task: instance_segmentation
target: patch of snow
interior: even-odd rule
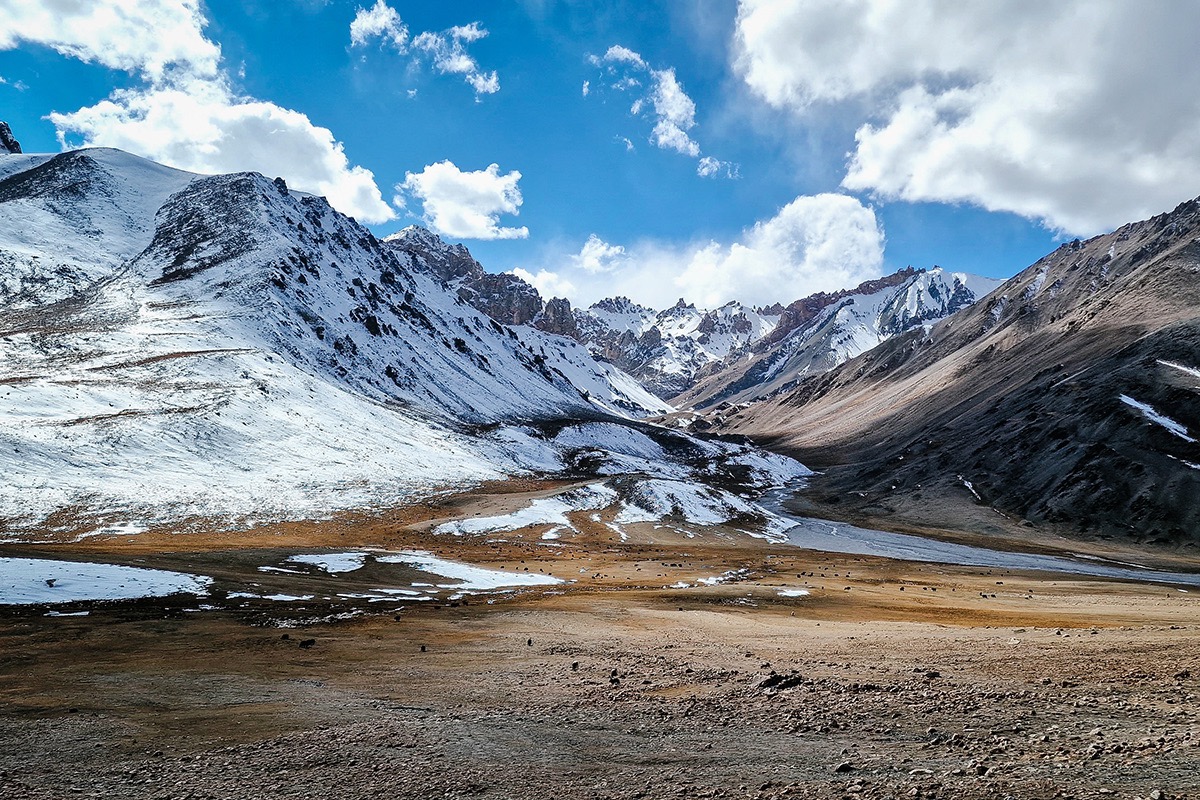
[[[777,594],[782,597],[787,597],[791,598],[809,596],[811,591],[804,589],[786,589],[784,590],[779,590]]]
[[[0,558],[0,605],[57,604],[89,600],[117,600],[167,596],[175,594],[206,595],[212,581],[209,577],[162,570],[98,563],[22,558]]]
[[[718,576],[702,578],[698,579],[698,583],[708,586],[714,586],[737,582],[748,578],[751,573],[749,569],[737,569],[727,571]]]
[[[982,498],[975,489],[973,483],[960,474],[958,478],[963,485],[969,490],[976,500],[982,502]]]
[[[407,551],[396,555],[378,556],[377,560],[383,563],[400,563],[453,581],[453,583],[438,583],[438,588],[462,590],[490,590],[506,588],[551,585],[563,583],[560,579],[541,574],[505,572],[442,559],[424,551]]]
[[[1158,359],[1157,363],[1164,366],[1183,372],[1193,377],[1200,378],[1200,369],[1169,361]]]
[[[779,541],[786,539],[785,532],[791,526],[789,522],[763,508],[727,491],[692,482],[654,479],[639,481],[625,492],[625,505],[613,520],[619,524],[657,522],[668,516],[676,516],[696,525],[707,526],[729,523],[741,517],[762,520],[763,531],[742,530],[749,535]]]
[[[1174,435],[1190,443],[1195,443],[1197,440],[1189,435],[1186,426],[1160,413],[1150,406],[1122,393],[1120,401],[1140,411],[1145,418],[1162,427]]]
[[[302,554],[290,556],[286,562],[304,564],[318,567],[324,571],[333,574],[351,572],[359,569],[364,566],[367,554],[362,552],[345,552],[341,553],[317,554]]]
[[[1192,469],[1196,470],[1200,470],[1200,464],[1185,460],[1172,455],[1168,454],[1168,457],[1173,459]]]
[[[512,531],[535,525],[555,525],[566,529],[575,530],[566,513],[602,509],[612,504],[617,498],[616,492],[602,484],[592,484],[545,498],[534,499],[528,506],[508,514],[489,517],[476,517],[444,523],[433,529],[434,534],[468,535],[501,531]]]

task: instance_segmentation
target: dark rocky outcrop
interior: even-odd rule
[[[575,338],[577,333],[570,302],[560,297],[545,302],[537,289],[516,275],[509,273],[488,273],[463,244],[449,244],[436,234],[418,226],[411,226],[383,240],[384,248],[412,255],[440,283],[456,290],[459,297],[498,322],[507,325],[529,325],[547,332]]]
[[[7,122],[0,121],[0,148],[10,154],[19,154],[23,152],[19,143],[15,138]]]

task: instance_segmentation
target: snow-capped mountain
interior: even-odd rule
[[[56,155],[0,155],[0,470],[4,475],[0,520],[28,522],[72,506],[106,519],[147,504],[178,508],[180,514],[307,514],[354,505],[384,493],[429,492],[434,487],[500,477],[529,467],[507,432],[488,438],[469,435],[462,425],[643,415],[668,408],[613,366],[596,362],[580,344],[563,337],[501,325],[444,288],[417,256],[383,247],[370,233],[319,198],[288,190],[283,181],[251,173],[204,177],[172,170],[119,151],[92,149]]]
[[[865,283],[851,290],[813,295],[782,309],[766,309],[768,314],[778,311],[773,328],[751,342],[746,351],[735,351],[733,356],[698,372],[694,385],[671,400],[678,407],[706,408],[724,402],[740,403],[762,398],[788,389],[805,376],[826,371],[907,331],[939,321],[968,306],[994,289],[1001,281],[975,275],[936,268],[927,271],[908,268],[883,278]]]
[[[641,380],[644,385],[658,396],[668,398],[679,394],[692,386],[696,375],[706,368],[745,352],[748,347],[772,333],[781,315],[752,308],[733,302],[712,310],[703,310],[681,299],[675,306],[659,312],[637,305],[623,297],[601,300],[586,310],[575,310],[576,335],[595,354]]]

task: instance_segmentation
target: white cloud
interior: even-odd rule
[[[590,81],[584,80],[582,84],[581,92],[583,97],[587,97],[590,91]]]
[[[359,7],[355,17],[350,26],[351,43],[355,46],[364,46],[374,39],[378,38],[389,43],[402,53],[406,52],[409,35],[408,27],[403,23],[398,12],[386,4],[385,0],[376,0],[375,4],[370,10]]]
[[[588,238],[578,255],[572,257],[577,267],[587,273],[605,273],[613,271],[626,256],[626,249],[622,246],[608,244],[593,233]]]
[[[697,164],[697,174],[702,177],[716,177],[721,176],[733,179],[739,177],[739,171],[737,165],[732,163],[719,160],[709,156],[705,156],[700,158]]]
[[[615,91],[626,92],[642,89],[643,84],[639,77],[649,82],[649,89],[634,98],[629,113],[637,118],[650,107],[654,123],[650,135],[650,141],[658,147],[699,159],[698,174],[707,177],[718,175],[719,169],[708,169],[709,162],[723,163],[709,157],[701,157],[701,149],[690,133],[696,126],[696,105],[680,83],[674,68],[653,69],[640,54],[619,45],[613,45],[601,56],[590,56],[591,64],[604,69],[607,86]],[[584,96],[590,94],[590,88],[585,88]],[[726,173],[732,175],[734,164]]]
[[[390,43],[401,55],[416,49],[431,58],[435,69],[442,74],[462,75],[466,83],[472,87],[478,101],[482,95],[496,93],[501,89],[497,72],[481,70],[478,63],[466,50],[467,45],[487,37],[489,32],[476,21],[464,26],[456,26],[442,32],[423,32],[409,40],[409,29],[402,21],[399,14],[383,0],[378,0],[370,10],[359,7],[350,27],[351,45],[361,47],[378,38]]]
[[[576,293],[576,287],[568,280],[562,278],[559,274],[542,269],[536,275],[520,268],[511,269],[511,274],[515,275],[535,287],[543,298],[570,297]]]
[[[396,216],[384,201],[370,171],[351,164],[330,130],[313,124],[306,115],[274,104],[234,95],[223,80],[193,82],[185,86],[161,86],[115,92],[109,100],[69,113],[52,113],[50,117],[65,145],[67,134],[80,135],[88,145],[107,146],[127,150],[182,169],[204,173],[258,171],[270,177],[283,175],[292,187],[326,196],[334,207],[367,222],[383,222]]]
[[[769,219],[757,223],[733,243],[706,242],[682,247],[642,241],[627,248],[607,243],[593,233],[577,255],[566,256],[557,270],[541,269],[536,276],[521,275],[540,289],[550,285],[577,304],[587,305],[601,298],[622,295],[654,308],[665,308],[681,296],[700,306],[712,308],[734,299],[753,305],[787,303],[819,291],[832,291],[880,276],[885,237],[872,209],[845,195],[825,194],[798,197]]]
[[[594,55],[589,58],[596,67],[606,63],[626,63],[642,69],[648,69],[648,65],[638,53],[620,45],[612,45],[601,58]]]
[[[115,0],[61,0],[37,3],[20,0],[0,0],[0,50],[12,49],[24,42],[46,46],[64,55],[115,69],[140,73],[152,80],[161,80],[171,70],[182,69],[193,75],[216,76],[221,55],[219,47],[203,35],[205,21],[202,14],[200,0],[146,0],[132,4]]]
[[[314,125],[303,113],[234,93],[222,69],[220,47],[205,37],[200,0],[144,0],[135,4],[116,0],[62,0],[40,4],[8,0],[0,0],[0,51],[26,44],[42,45],[86,62],[129,71],[144,79],[141,86],[114,92],[107,100],[73,112],[57,112],[49,115],[64,146],[76,135],[87,145],[118,147],[173,166],[198,172],[259,171],[270,176],[281,175],[298,189],[326,195],[338,209],[372,223],[394,218],[368,170],[350,164],[341,146],[328,129]]]
[[[728,246],[712,243],[694,253],[688,265],[676,279],[676,287],[697,304],[711,306],[733,299],[760,305],[794,300],[812,293],[847,287],[878,276],[882,263],[884,236],[873,211],[850,196],[833,194],[798,197],[782,208],[774,218],[755,224],[739,241]]]
[[[969,202],[991,210],[1011,211],[1074,234],[1089,234],[1162,211],[1195,194],[1200,183],[1200,104],[1193,89],[1200,80],[1192,32],[1200,26],[1200,5],[1119,0],[1100,5],[1084,0],[1055,2],[963,3],[939,0],[741,0],[737,23],[736,66],[751,89],[773,106],[812,114],[818,105],[849,102],[865,104],[875,112],[858,130],[843,186],[909,201]]]
[[[466,45],[486,37],[489,33],[475,21],[468,25],[454,27],[443,33],[423,32],[413,39],[413,48],[426,51],[433,60],[434,67],[443,74],[462,74],[466,82],[472,86],[477,96],[497,93],[500,87],[497,71],[483,72],[475,59],[466,52]]]
[[[699,157],[700,151],[699,145],[691,139],[687,132],[695,126],[695,105],[691,98],[684,92],[677,79],[673,67],[664,70],[651,72],[653,79],[653,89],[651,97],[657,119],[653,132],[654,141],[660,147],[673,150],[692,157]]]
[[[425,221],[436,232],[453,237],[486,240],[528,238],[528,227],[500,227],[499,218],[502,214],[518,215],[523,200],[518,184],[522,174],[515,170],[502,175],[497,164],[492,164],[484,170],[465,172],[447,160],[426,166],[421,173],[407,173],[405,182],[396,187],[398,191],[407,192],[422,201]]]

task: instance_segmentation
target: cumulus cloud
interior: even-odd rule
[[[710,161],[719,165],[723,163],[709,157],[701,157],[701,149],[690,133],[696,126],[696,105],[680,83],[673,67],[653,69],[639,53],[619,45],[613,45],[601,56],[591,55],[590,60],[593,65],[602,69],[608,88],[620,92],[632,92],[643,89],[643,80],[647,81],[649,88],[634,98],[630,110],[631,116],[640,116],[649,109],[653,120],[649,140],[658,147],[699,159],[698,174],[705,177],[719,175],[720,169],[709,169]],[[585,83],[584,96],[590,95],[590,85]]]
[[[257,171],[269,176],[282,175],[296,188],[326,196],[334,207],[369,222],[381,222],[396,216],[383,200],[370,170],[352,165],[330,130],[314,125],[304,114],[271,103],[235,96],[223,80],[193,82],[185,86],[162,86],[115,92],[109,100],[69,113],[54,113],[49,116],[65,145],[66,134],[78,134],[90,145],[109,146],[137,153],[182,169],[204,173]]]
[[[653,139],[659,147],[673,150],[692,157],[699,157],[700,153],[699,145],[689,137],[688,131],[695,127],[695,105],[691,98],[684,92],[677,79],[673,67],[669,69],[651,72],[653,79],[653,89],[651,97],[656,116],[656,121],[653,131]]]
[[[519,273],[538,288],[551,287],[577,304],[586,305],[607,296],[624,295],[649,307],[664,308],[681,297],[709,309],[734,300],[758,306],[789,302],[819,291],[832,291],[880,276],[885,237],[873,210],[852,197],[833,193],[798,197],[768,219],[758,222],[733,243],[709,242],[680,247],[642,241],[627,248],[605,242],[593,233],[577,254],[565,258],[560,269],[541,269],[537,274]]]
[[[220,48],[202,34],[206,21],[202,15],[200,0],[152,0],[130,4],[117,0],[68,0],[52,3],[33,3],[22,0],[0,0],[0,50],[12,49],[24,42],[46,46],[64,55],[110,68],[143,74],[152,80],[161,80],[171,70],[182,69],[193,75],[216,76],[221,55]]]
[[[179,168],[207,173],[249,170],[284,176],[295,188],[326,195],[338,209],[372,223],[394,218],[368,170],[351,164],[330,130],[313,124],[303,113],[235,93],[221,66],[221,48],[204,35],[205,22],[199,0],[146,0],[132,4],[118,0],[66,1],[40,4],[0,0],[0,51],[27,43],[44,46],[82,61],[131,72],[143,79],[140,86],[114,92],[108,99],[87,108],[50,114],[64,148],[78,136],[84,145],[117,147]]]
[[[697,251],[675,281],[696,303],[712,306],[735,298],[753,304],[783,303],[819,291],[852,286],[878,275],[882,264],[884,237],[873,210],[862,205],[857,199],[837,193],[797,197],[771,219],[758,223],[744,234],[742,241],[726,246],[713,242]]]
[[[719,160],[709,156],[705,156],[700,158],[697,164],[697,174],[702,177],[715,177],[722,176],[730,178],[737,178],[739,174],[738,166],[732,163]]]
[[[398,12],[382,0],[376,0],[376,4],[369,9],[359,7],[350,27],[351,46],[362,47],[377,39],[387,43],[403,54],[415,51],[431,59],[434,68],[441,74],[461,75],[474,90],[478,101],[481,95],[497,93],[500,89],[497,71],[484,71],[466,49],[467,45],[487,37],[489,32],[477,22],[462,26],[456,26],[442,32],[422,32],[409,41],[409,29],[402,21]]]
[[[1164,210],[1196,194],[1200,181],[1200,99],[1193,90],[1200,78],[1191,32],[1200,26],[1200,5],[1119,1],[1098,6],[1085,0],[1055,2],[961,3],[942,0],[740,0],[736,31],[736,66],[748,86],[769,104],[803,114],[830,103],[854,103],[874,110],[857,130],[843,186],[884,197],[915,201],[969,202],[991,210],[1012,211],[1072,234],[1090,234]]]
[[[515,275],[535,287],[543,298],[550,298],[563,297],[570,298],[576,294],[576,287],[568,280],[556,273],[543,269],[534,274],[520,268],[511,269],[511,274]]]
[[[405,192],[423,202],[423,220],[436,232],[458,238],[489,240],[528,238],[529,232],[527,227],[500,227],[500,215],[517,215],[523,200],[518,184],[522,174],[516,170],[501,175],[497,164],[491,164],[485,170],[464,171],[448,160],[426,166],[421,173],[407,173],[405,181],[396,187],[398,192]]]
[[[402,21],[398,12],[386,4],[385,0],[379,0],[369,9],[359,7],[350,26],[351,43],[355,46],[364,46],[377,39],[390,44],[401,52],[406,52],[409,35],[409,29]]]
[[[575,262],[576,267],[588,273],[606,273],[614,270],[626,256],[626,251],[624,247],[619,245],[611,245],[605,242],[594,233],[589,235],[579,254],[572,257]]]

